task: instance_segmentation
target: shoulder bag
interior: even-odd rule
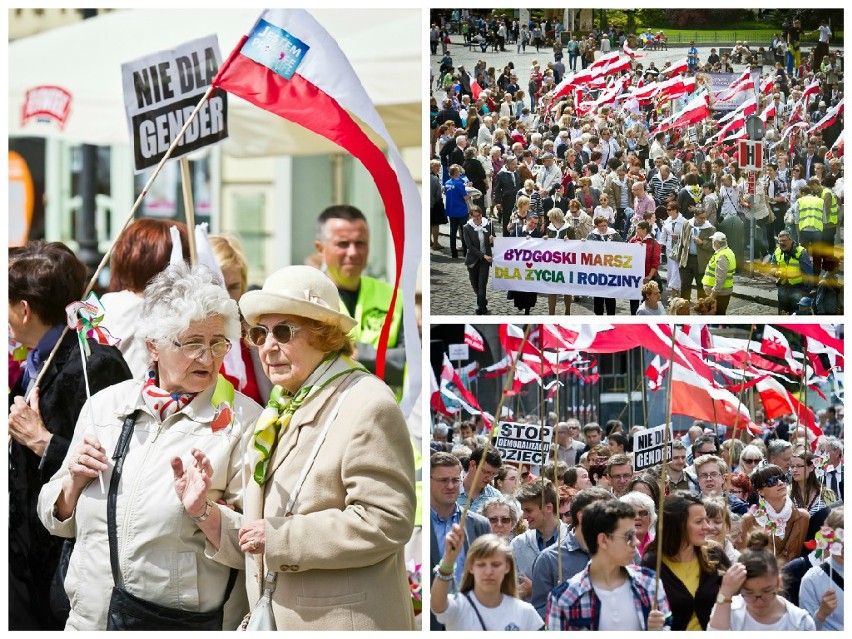
[[[253,608],[246,616],[237,631],[273,631],[277,630],[271,599],[276,586],[277,574],[270,569],[265,575],[263,592]],[[337,416],[344,400],[349,391],[358,381],[357,379],[353,384],[345,389],[338,397],[335,405],[325,422],[318,438],[301,472],[292,492],[285,509],[285,517],[291,515],[297,498],[309,471],[312,466],[325,439],[331,424]]]
[[[214,610],[203,612],[196,612],[167,607],[145,600],[130,593],[118,584],[123,583],[118,560],[118,545],[116,521],[117,492],[123,468],[124,459],[134,428],[136,417],[135,413],[126,418],[113,457],[115,464],[110,482],[107,500],[107,514],[110,560],[114,584],[109,604],[106,630],[222,630],[224,604],[229,598],[238,574],[237,569],[231,569],[222,604]]]

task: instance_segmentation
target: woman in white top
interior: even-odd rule
[[[791,170],[790,191],[790,203],[796,202],[799,196],[800,189],[806,186],[807,182],[803,177],[803,173],[801,165],[794,165]]]
[[[435,578],[432,585],[430,606],[438,621],[444,624],[447,631],[461,631],[498,630],[521,631],[541,630],[544,624],[533,606],[517,598],[517,582],[515,565],[511,549],[506,540],[492,534],[478,536],[468,549],[459,594],[448,594],[454,571],[454,565],[464,542],[464,531],[458,524],[454,524],[446,538],[443,556],[435,571]]]
[[[659,286],[656,281],[651,280],[642,286],[641,291],[643,300],[639,306],[636,313],[638,315],[666,315],[665,309],[661,301],[661,292]]]
[[[570,240],[576,239],[575,230],[573,226],[565,221],[565,217],[561,209],[554,208],[547,212],[547,216],[549,223],[546,229],[545,235],[547,239]],[[557,294],[548,294],[548,311],[549,315],[556,315]],[[565,316],[570,314],[572,299],[572,295],[563,295],[564,311]]]
[[[721,185],[719,191],[719,200],[721,203],[720,220],[730,215],[736,215],[740,210],[740,199],[741,191],[738,185],[733,185],[733,176],[729,174],[724,174],[721,180]]]
[[[747,549],[723,576],[716,604],[713,609],[707,631],[816,631],[815,622],[805,610],[795,606],[778,594],[781,587],[781,578],[777,562],[769,547],[769,537],[764,531],[755,531],[750,536]]]

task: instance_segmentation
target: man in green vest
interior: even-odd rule
[[[825,245],[824,249],[825,253],[821,257],[823,261],[829,256],[833,256],[838,219],[838,199],[832,189],[825,185],[821,185],[821,191],[819,195],[823,200],[825,221],[822,240]]]
[[[375,373],[376,352],[383,324],[388,313],[394,286],[362,274],[367,267],[369,248],[369,231],[366,219],[360,210],[351,205],[334,205],[324,210],[317,220],[317,232],[315,244],[321,263],[321,268],[334,282],[340,294],[342,311],[349,313],[358,323],[349,335],[355,343],[357,360]],[[402,386],[405,363],[405,354],[402,321],[402,291],[398,291],[389,336],[384,380],[389,386],[398,387]]]
[[[778,245],[771,257],[770,267],[772,276],[776,278],[778,289],[778,312],[782,315],[790,315],[796,312],[798,307],[798,302],[813,286],[813,266],[810,256],[806,250],[792,239],[791,233],[785,229],[778,233],[777,241]]]
[[[822,191],[822,186],[818,178],[810,178],[807,187],[802,187],[798,201],[798,231],[800,244],[805,248],[812,257],[814,272],[819,272],[821,264],[820,249],[817,245],[822,241],[825,224],[827,218],[825,201],[820,195]]]
[[[707,265],[702,282],[707,296],[716,300],[717,315],[725,315],[733,290],[733,277],[736,270],[736,259],[733,251],[729,248],[726,235],[721,232],[715,232],[711,238],[714,252]]]

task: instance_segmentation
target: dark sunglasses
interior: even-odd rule
[[[301,327],[284,322],[282,322],[272,327],[271,332],[274,339],[280,344],[285,344],[292,340]],[[247,339],[250,345],[255,347],[259,347],[263,346],[270,331],[266,326],[260,325],[249,327],[247,334]]]
[[[771,488],[776,486],[780,483],[788,484],[786,477],[782,475],[773,475],[765,480],[765,483],[764,487]]]

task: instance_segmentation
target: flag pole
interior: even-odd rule
[[[731,483],[733,471],[733,457],[738,428],[740,417],[740,411],[744,394],[745,386],[745,367],[742,368],[741,375],[741,387],[739,393],[739,398],[728,454],[728,471],[727,475],[725,495],[722,499],[729,500]],[[746,346],[746,357],[745,366],[750,366],[750,353],[752,337],[755,329],[755,325],[751,323],[749,337]],[[730,530],[730,507],[726,504],[724,511],[724,519],[726,527]]]
[[[216,88],[211,84],[195,108],[187,118],[184,124],[160,161],[134,203],[117,236],[97,267],[82,296],[84,300],[93,289],[100,273],[109,261],[117,241],[132,221],[141,203],[165,164],[172,154],[192,122]],[[67,324],[54,347],[31,388],[36,388],[46,373],[55,357],[58,349],[69,329]],[[29,397],[28,392],[25,399]]]
[[[518,350],[517,357],[514,362],[508,373],[504,388],[499,401],[494,419],[499,423],[506,392],[512,386],[517,365],[528,340],[530,329],[529,323],[526,327],[520,349]],[[471,485],[476,486],[485,458],[493,440],[499,431],[499,428],[495,428],[492,422],[491,434],[486,443],[484,451],[480,462],[477,466]],[[459,524],[462,529],[464,529],[466,518],[472,499],[472,495],[468,493],[466,502],[462,512]]]
[[[667,485],[668,446],[670,438],[672,411],[672,393],[674,366],[673,362],[676,338],[677,324],[672,324],[671,346],[669,362],[669,376],[667,388],[666,408],[666,421],[664,431],[664,444],[662,458],[661,476],[664,480],[663,486]],[[652,603],[652,610],[657,610],[657,594],[659,591],[659,582],[662,563],[662,544],[663,536],[664,508],[666,493],[664,488],[660,493],[658,509],[657,545],[654,597]]]
[[[190,264],[194,266],[197,262],[197,253],[195,237],[195,215],[191,175],[188,158],[185,156],[180,158],[180,168],[182,180],[182,190],[184,205],[186,222],[188,229],[188,239],[190,258]]]
[[[554,449],[554,486],[558,486],[557,477],[558,453],[558,431],[560,420],[560,362],[561,350],[557,344],[556,355],[556,392],[555,396],[556,402],[556,430],[555,434],[557,438],[556,445]],[[562,567],[561,544],[561,526],[562,522],[561,513],[557,512],[558,520],[557,529],[557,555],[558,583],[562,582],[563,569]],[[557,511],[559,510],[558,487],[557,489]]]
[[[807,409],[807,366],[809,361],[808,356],[808,338],[805,337],[803,368],[800,380],[800,392],[802,399],[797,409],[797,418],[796,427],[798,430],[800,423],[800,415],[802,411]],[[807,427],[805,427],[803,435],[805,449],[807,452]]]

